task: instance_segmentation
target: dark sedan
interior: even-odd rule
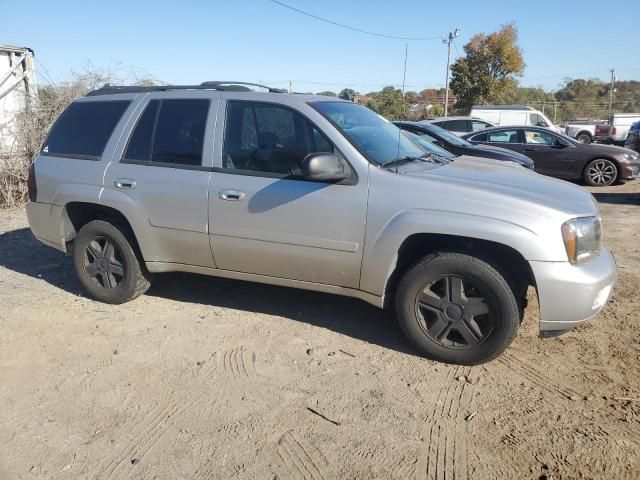
[[[523,154],[514,152],[508,149],[484,145],[474,145],[442,128],[432,124],[415,122],[401,121],[392,122],[401,129],[419,136],[423,139],[450,152],[455,155],[466,155],[515,162],[532,170],[535,163]]]
[[[637,152],[627,149],[610,145],[592,144],[583,144],[565,135],[554,132],[542,127],[524,126],[511,126],[507,127],[494,127],[462,136],[471,143],[504,147],[527,156],[534,161],[536,172],[563,179],[583,179],[591,186],[607,186],[618,180],[632,179],[640,176],[640,160]]]

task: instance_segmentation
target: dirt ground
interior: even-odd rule
[[[37,242],[30,233],[23,210],[0,211],[0,479],[191,479],[220,478],[263,479],[479,479],[640,478],[640,181],[594,191],[602,207],[606,240],[619,262],[619,284],[614,297],[595,321],[557,339],[537,339],[537,307],[532,301],[516,342],[498,361],[472,368],[440,364],[421,358],[406,344],[392,318],[360,301],[328,295],[186,274],[158,275],[149,293],[128,305],[110,306],[83,298],[72,271],[71,259]]]

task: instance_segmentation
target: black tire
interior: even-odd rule
[[[589,144],[593,141],[592,140],[591,136],[587,133],[581,133],[576,137],[576,141],[583,144]]]
[[[412,344],[425,356],[434,360],[452,364],[475,365],[493,360],[509,346],[517,334],[520,322],[519,306],[514,293],[505,279],[494,267],[480,259],[466,254],[446,252],[439,252],[425,257],[408,270],[401,279],[396,292],[396,311],[400,327]]]
[[[616,182],[619,174],[617,166],[611,160],[605,159],[594,159],[587,164],[583,173],[583,178],[586,183],[591,186],[609,186]]]
[[[136,298],[148,290],[150,284],[146,273],[134,250],[134,242],[128,238],[127,229],[101,220],[96,220],[88,223],[81,228],[73,242],[73,256],[75,272],[81,285],[91,298],[110,304],[119,304],[127,302]]]

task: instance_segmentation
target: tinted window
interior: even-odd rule
[[[451,120],[444,122],[444,128],[450,131],[461,132],[468,132],[468,124],[467,120]]]
[[[183,99],[175,100],[162,100],[156,124],[151,160],[155,162],[172,163],[186,165],[200,165],[202,160],[202,154],[209,101],[198,99]]]
[[[130,138],[124,157],[125,159],[149,162],[167,163],[179,165],[201,165],[206,123],[209,106],[209,101],[204,99],[170,99],[168,100],[154,100],[150,101],[138,122]]]
[[[483,134],[476,135],[472,137],[472,140],[478,142],[486,142],[487,140],[487,134],[485,133],[481,133]]]
[[[155,125],[158,109],[160,102],[159,100],[150,101],[143,114],[140,118],[130,138],[124,157],[125,159],[134,160],[149,161],[151,154],[153,134],[153,130]]]
[[[493,143],[519,143],[518,134],[517,130],[503,130],[491,132],[487,133],[487,141]]]
[[[290,176],[301,176],[301,162],[308,154],[319,152],[333,152],[333,146],[320,131],[306,119],[291,109],[279,106],[254,102],[238,102],[228,103],[223,152],[223,168],[228,169],[279,174]]]
[[[531,125],[543,127],[548,127],[548,126],[547,122],[543,119],[543,117],[538,114],[529,114],[529,124]]]
[[[85,157],[99,159],[114,129],[130,102],[126,101],[98,101],[94,102],[80,102],[74,103],[68,107],[55,124],[43,146],[43,153]]]

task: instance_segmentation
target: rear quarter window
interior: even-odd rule
[[[57,120],[43,145],[42,153],[49,155],[64,156],[72,158],[81,158],[99,160],[112,133],[123,114],[129,105],[131,101],[97,101],[95,102],[77,102],[70,105]]]

